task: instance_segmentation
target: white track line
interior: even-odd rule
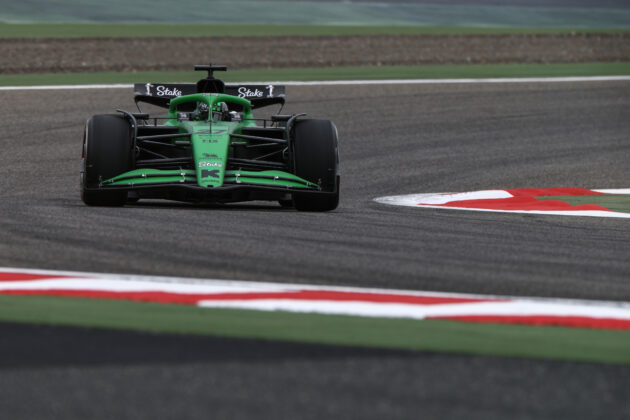
[[[123,88],[128,89],[133,88],[133,84],[88,84],[84,85],[53,85],[31,86],[1,86],[0,91],[9,91],[32,90],[68,90],[91,89],[121,89]]]
[[[417,208],[430,208],[446,210],[457,210],[483,212],[505,213],[522,214],[552,215],[559,216],[572,216],[576,217],[580,216],[585,217],[616,218],[630,218],[630,214],[617,212],[607,211],[551,211],[529,210],[506,210],[486,209],[455,207],[448,207],[424,205],[416,205]],[[380,201],[377,198],[375,201],[385,204],[408,206],[411,205]]]
[[[630,194],[630,189],[594,189],[591,191],[599,192],[607,194]]]
[[[287,299],[269,300],[241,300],[224,301],[202,300],[197,306],[208,308],[223,308],[268,311],[280,311],[373,317],[424,319],[432,317],[483,316],[542,316],[604,318],[624,320],[630,320],[630,308],[626,306],[587,306],[560,304],[552,302],[533,302],[525,300],[519,300],[500,302],[485,302],[425,305],[417,304],[381,303],[350,301],[343,302],[308,300],[299,301]]]
[[[369,85],[423,84],[467,84],[510,83],[545,83],[568,82],[589,82],[612,81],[630,81],[630,76],[591,76],[587,77],[550,77],[496,78],[472,78],[450,79],[405,79],[371,80],[348,80],[326,81],[283,81],[251,82],[237,82],[241,84],[275,84],[289,86],[304,86]],[[88,89],[112,89],[133,88],[133,84],[87,84],[85,85],[54,85],[32,86],[0,86],[0,91],[39,90],[65,90]]]

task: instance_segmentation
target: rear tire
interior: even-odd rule
[[[296,209],[300,211],[328,211],[336,209],[339,201],[338,148],[337,128],[330,120],[320,120],[308,119],[296,121],[294,128],[294,161],[296,175],[321,186],[322,190],[329,194],[311,193],[294,193],[294,204]]]
[[[108,179],[132,169],[132,138],[131,127],[127,120],[121,115],[95,115],[86,122],[83,145],[81,184],[81,199],[86,205],[95,206],[121,206],[126,203],[128,195],[127,191],[117,191],[102,189],[90,189],[98,188],[101,181]]]

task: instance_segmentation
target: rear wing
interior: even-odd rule
[[[247,84],[227,84],[215,86],[217,89],[204,89],[205,92],[211,93],[222,93],[247,99],[251,102],[253,109],[275,104],[285,104],[285,86],[268,84],[253,85]],[[136,103],[143,102],[161,107],[168,108],[171,99],[181,96],[204,92],[199,92],[199,83],[179,83],[175,84],[171,83],[136,83],[134,86],[134,99]]]

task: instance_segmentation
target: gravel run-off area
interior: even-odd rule
[[[0,74],[68,72],[187,70],[195,64],[210,62],[226,64],[236,69],[257,68],[360,66],[489,63],[562,63],[630,61],[630,34],[576,34],[548,35],[517,34],[513,35],[420,35],[316,36],[163,38],[86,38],[0,39]]]

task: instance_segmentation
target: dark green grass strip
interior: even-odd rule
[[[459,353],[626,364],[630,364],[630,332],[552,327],[538,327],[494,324],[480,324],[446,321],[422,321],[402,319],[369,318],[278,312],[267,312],[221,309],[209,309],[187,306],[88,299],[0,296],[0,321],[110,328],[162,332],[276,340],[312,343]]]
[[[198,37],[221,36],[270,36],[373,35],[401,35],[426,34],[433,35],[450,34],[471,35],[486,34],[490,35],[505,34],[560,34],[583,33],[630,33],[629,29],[540,28],[496,27],[456,27],[434,26],[388,26],[366,25],[260,25],[252,24],[246,25],[206,24],[83,24],[79,23],[57,24],[16,24],[0,23],[0,38],[56,38],[79,37]]]
[[[566,202],[572,205],[595,204],[616,212],[630,213],[630,194],[606,194],[604,195],[567,196],[552,196],[536,197],[540,200],[558,200]]]
[[[297,81],[413,79],[478,78],[533,77],[605,76],[630,75],[630,62],[614,62],[608,63],[527,64],[439,65],[411,66],[383,66],[316,68],[293,68],[238,70],[234,69],[220,74],[220,78],[228,82],[253,81]],[[133,83],[156,82],[193,82],[204,76],[199,72],[187,71],[177,72],[149,72],[117,73],[113,72],[95,73],[30,74],[18,75],[0,75],[0,86],[18,86],[41,85]]]

